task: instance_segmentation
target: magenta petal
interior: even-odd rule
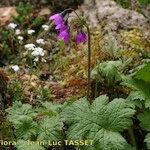
[[[65,30],[61,32],[60,33],[58,36],[59,41],[60,40],[64,40],[64,41],[67,45],[69,43],[70,35],[68,30]]]
[[[58,24],[55,28],[55,29],[59,30],[62,26],[62,24]]]
[[[86,33],[85,33],[82,31],[80,32],[75,36],[75,40],[76,44],[84,43],[87,42],[87,37]]]
[[[55,29],[60,31],[61,32],[65,30],[68,30],[69,29],[68,25],[66,25],[64,23],[57,25],[55,28]]]
[[[52,16],[48,19],[54,21],[54,23],[56,26],[63,23],[63,16],[62,18],[61,14],[56,14]]]
[[[63,40],[67,45],[69,43],[70,35],[69,30],[69,26],[66,24],[65,23],[62,16],[60,15],[62,14],[56,14],[52,16],[48,19],[51,20],[54,22],[54,23],[56,27],[54,28],[59,31],[58,39],[61,40]]]
[[[59,17],[59,14],[55,14],[51,16],[50,16],[49,20],[53,20],[58,17]]]

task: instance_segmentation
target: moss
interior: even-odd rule
[[[145,35],[144,31],[140,30],[142,29],[135,28],[135,29],[128,31],[124,31],[121,33],[122,39],[122,49],[124,50],[122,54],[125,56],[129,57],[133,57],[137,56],[141,53],[144,53],[149,51],[150,47],[150,41],[148,37],[148,36]]]

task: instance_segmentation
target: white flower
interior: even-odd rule
[[[46,31],[49,30],[49,26],[44,24],[43,26],[42,24],[42,28]]]
[[[39,47],[36,47],[32,53],[30,53],[34,56],[44,56],[44,52],[43,48]]]
[[[18,40],[22,41],[23,39],[23,37],[21,36],[16,37],[18,38]]]
[[[11,67],[15,72],[19,71],[19,69],[20,69],[18,65],[15,65]]]
[[[25,49],[30,50],[34,50],[35,49],[35,45],[31,43],[32,44],[27,44],[23,47],[25,47]]]
[[[37,38],[36,43],[44,45],[45,43],[44,39],[38,39]]]
[[[34,32],[36,31],[31,29],[26,32],[31,35],[31,34],[36,33]]]
[[[37,57],[32,61],[37,62],[39,61],[39,57]]]
[[[8,26],[8,28],[13,29],[15,29],[17,26],[18,25],[14,23],[10,23]]]
[[[43,58],[40,60],[45,63],[48,62]]]
[[[18,35],[22,32],[18,29],[16,29],[15,34]]]

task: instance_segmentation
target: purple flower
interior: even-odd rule
[[[67,24],[65,24],[63,23],[58,25],[54,28],[60,32],[65,31],[63,30],[68,30],[69,28]]]
[[[87,42],[87,34],[82,31],[80,31],[80,33],[79,31],[75,37],[75,40],[76,44],[84,43]]]
[[[70,35],[69,30],[65,30],[61,32],[60,33],[58,36],[59,41],[60,40],[64,40],[65,44],[68,44],[69,43]]]
[[[58,31],[59,31],[58,39],[61,40],[62,40],[66,43],[64,44],[67,44],[69,43],[70,35],[69,31],[69,27],[64,21],[62,16],[61,15],[61,14],[56,14],[52,16],[49,18],[49,19],[53,21],[55,25],[55,29]]]
[[[53,15],[48,19],[54,21],[54,23],[57,27],[58,25],[63,23],[63,16],[62,18],[61,14],[58,13],[58,14]]]

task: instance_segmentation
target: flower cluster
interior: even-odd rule
[[[36,47],[34,44],[30,43],[31,44],[27,44],[23,47],[27,50],[30,51],[32,51],[31,54],[34,58],[35,63],[36,62],[39,61],[39,57],[43,57],[45,54],[45,53],[44,49],[40,47]],[[36,42],[40,44],[41,44],[41,41],[43,45],[44,41],[43,39],[38,39]]]
[[[8,23],[8,28],[12,30],[13,31],[16,36],[17,34],[17,39],[18,39],[20,44],[22,44],[23,39],[24,39],[22,35],[21,37],[21,33],[20,29],[17,29],[17,27],[18,25],[14,23],[10,23],[9,25]]]
[[[27,29],[26,32],[22,32],[22,30],[18,28],[20,27],[19,25],[12,22],[13,23],[9,23],[7,27],[10,31],[11,34],[14,35],[15,35],[15,39],[17,39],[19,43],[23,46],[26,51],[23,54],[23,56],[32,56],[30,57],[33,61],[35,66],[36,64],[36,63],[40,61],[45,63],[47,62],[45,58],[44,57],[46,53],[46,52],[42,46],[43,46],[47,43],[46,42],[43,38],[37,38],[35,41],[35,43],[26,43],[26,45],[24,40],[27,36],[25,35],[28,35],[28,38],[32,38],[32,37],[36,32],[37,31],[30,28]],[[13,71],[18,72],[19,70],[19,66],[17,65],[13,65],[15,66],[11,66],[11,68]],[[49,30],[49,26],[45,24],[44,23],[41,27],[44,31],[48,31]]]
[[[64,40],[64,41],[67,45],[69,42],[70,36],[69,27],[65,22],[61,14],[56,14],[52,16],[49,18],[49,19],[53,21],[56,27],[55,28],[58,32],[59,33],[58,38],[60,40]]]
[[[35,47],[32,53],[31,52],[32,56],[38,57],[39,56],[44,56],[44,52],[43,48],[39,47]]]
[[[36,42],[38,44],[44,45],[45,43],[44,39],[40,38],[41,39],[37,39]]]
[[[32,44],[27,44],[23,47],[25,47],[25,49],[30,50],[34,50],[35,49],[35,45],[31,43]]]
[[[49,19],[53,21],[56,27],[54,28],[58,31],[59,35],[58,33],[58,39],[61,40],[62,40],[66,43],[64,44],[68,44],[70,39],[70,29],[68,25],[64,20],[63,16],[59,13],[58,14],[52,15]],[[76,44],[83,43],[85,43],[87,41],[87,37],[86,33],[83,32],[82,29],[79,31],[78,31],[75,37],[75,40]]]

